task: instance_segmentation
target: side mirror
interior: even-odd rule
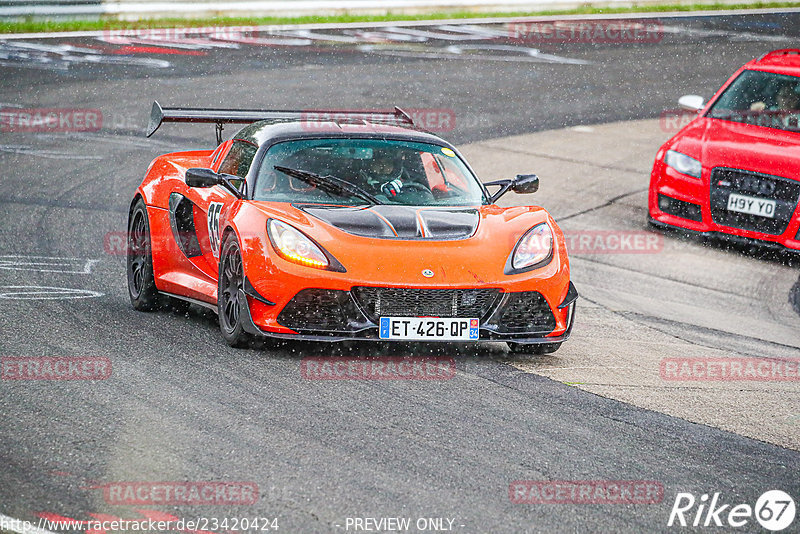
[[[203,168],[189,168],[185,174],[185,179],[186,183],[189,187],[204,188],[210,187],[222,183],[222,181],[219,175],[211,169]]]
[[[685,95],[679,98],[678,103],[681,108],[685,110],[692,111],[699,111],[704,108],[705,103],[704,98],[700,96],[696,95]]]
[[[533,174],[521,174],[516,176],[516,177],[512,184],[511,189],[515,192],[521,194],[529,194],[537,192],[539,188],[539,179],[537,175]]]
[[[492,186],[499,186],[500,188],[497,192],[490,196],[489,200],[492,204],[509,191],[513,191],[520,194],[524,194],[535,193],[539,187],[539,179],[537,175],[533,174],[517,175],[515,179],[511,180],[507,179],[495,181],[483,184],[485,187]]]

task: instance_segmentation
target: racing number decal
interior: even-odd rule
[[[207,217],[209,240],[212,252],[215,258],[219,258],[220,240],[220,223],[219,218],[223,205],[222,203],[212,202],[209,206]]]

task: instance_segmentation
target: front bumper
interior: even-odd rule
[[[800,184],[792,180],[748,171],[718,167],[710,170],[704,168],[702,180],[685,176],[657,161],[653,167],[648,200],[650,222],[657,226],[676,227],[697,234],[718,237],[728,241],[740,243],[754,243],[771,248],[795,251],[800,251],[800,214],[798,208],[798,195]],[[777,204],[777,213],[774,219],[731,213],[726,210],[725,203],[730,193],[774,199]],[[772,196],[744,189],[744,185],[751,188],[753,183],[771,185],[773,192]]]
[[[700,231],[687,228],[681,224],[667,223],[657,220],[650,216],[648,219],[648,223],[657,228],[667,231],[675,231],[687,236],[693,236],[699,238],[706,238],[715,239],[722,243],[728,243],[732,245],[761,247],[761,249],[773,251],[779,253],[800,254],[800,248],[758,238],[748,237],[720,231]]]
[[[239,300],[242,306],[240,313],[244,329],[251,334],[276,338],[321,341],[365,340],[384,341],[379,336],[378,320],[380,316],[399,316],[480,317],[480,341],[511,341],[521,343],[559,343],[569,338],[574,321],[575,303],[579,295],[571,281],[566,296],[557,306],[551,306],[542,294],[536,291],[520,292],[504,292],[498,289],[417,289],[356,287],[346,291],[313,288],[300,291],[280,312],[278,322],[292,332],[276,332],[257,326],[249,309],[255,298],[242,292]],[[381,303],[382,293],[387,302]]]

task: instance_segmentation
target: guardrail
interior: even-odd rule
[[[0,19],[12,19],[41,18],[87,16],[99,16],[102,11],[103,0],[3,0],[0,4]]]

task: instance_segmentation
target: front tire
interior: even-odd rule
[[[247,302],[242,303],[240,299],[245,298],[242,293],[244,277],[241,251],[235,234],[231,231],[224,240],[220,252],[218,286],[218,313],[220,329],[225,340],[231,347],[240,348],[247,346],[252,342],[252,336],[244,331],[240,314],[241,305],[248,306]]]
[[[133,308],[138,311],[153,311],[159,307],[159,294],[156,287],[153,273],[152,250],[149,222],[146,205],[140,197],[129,214],[127,244],[127,277],[130,300]]]
[[[561,342],[553,343],[537,343],[529,344],[509,342],[507,344],[511,352],[515,354],[530,355],[542,355],[554,353],[559,349],[562,343]]]

